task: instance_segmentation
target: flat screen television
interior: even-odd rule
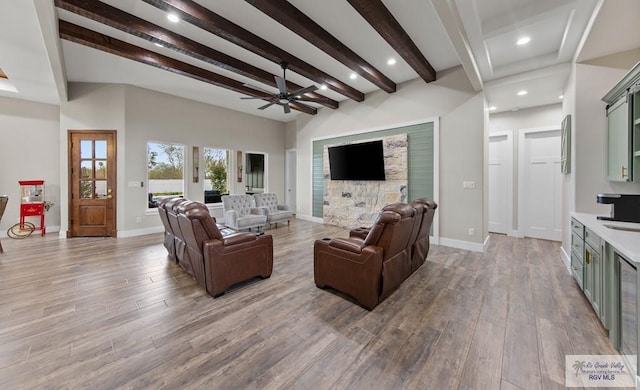
[[[336,146],[328,148],[331,180],[376,180],[381,181],[385,180],[383,149],[382,140],[369,142],[358,143]]]

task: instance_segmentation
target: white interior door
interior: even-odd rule
[[[508,234],[511,228],[510,223],[512,212],[512,171],[512,155],[513,145],[511,139],[511,133],[497,133],[489,135],[489,216],[488,227],[490,232],[497,233]]]
[[[287,149],[285,156],[285,185],[286,189],[285,198],[285,203],[292,211],[296,212],[296,149]]]
[[[520,135],[519,148],[520,152],[519,177],[519,226],[524,236],[550,240],[561,241],[562,195],[560,162],[561,158],[561,133],[559,129],[523,130]]]

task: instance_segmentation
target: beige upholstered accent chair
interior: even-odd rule
[[[288,206],[279,204],[277,194],[273,193],[264,193],[260,194],[254,194],[256,207],[263,209],[266,216],[270,228],[272,224],[276,224],[279,222],[287,221],[288,225],[293,217],[293,211],[289,210]]]
[[[223,214],[224,212],[225,225],[235,230],[249,229],[255,227],[260,229],[267,223],[267,218],[262,209],[257,208],[253,196],[249,195],[225,195],[221,197],[223,205]]]

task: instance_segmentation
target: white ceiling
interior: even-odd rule
[[[488,102],[500,111],[557,103],[570,71],[569,65],[581,43],[593,14],[599,9],[600,0],[382,0],[437,72],[471,60],[477,67],[477,74],[465,67],[471,78],[477,77],[484,86]],[[273,88],[171,50],[157,47],[149,42],[66,11],[54,8],[52,0],[22,0],[5,7],[0,15],[0,65],[18,92],[0,90],[0,95],[57,105],[66,92],[60,90],[60,73],[69,81],[116,83],[130,84],[280,121],[289,121],[302,114],[294,111],[286,116],[278,105],[258,111],[264,100],[240,100],[241,94],[67,41],[58,39],[54,25],[59,18],[202,68],[275,92]],[[417,74],[345,0],[290,0],[291,3],[396,83],[400,83],[417,78]],[[350,80],[348,68],[244,1],[234,0],[198,0],[200,4],[284,49],[347,84],[365,93],[376,91],[377,87],[363,78]],[[108,4],[176,32],[276,75],[283,74],[279,65],[184,22],[173,24],[168,21],[164,12],[142,1],[124,0],[104,0]],[[637,0],[604,1],[608,21],[594,26],[594,37],[584,44],[585,52],[609,54],[602,47],[614,50],[640,47],[636,38],[612,44],[600,37],[608,33],[606,23],[616,23],[616,18],[640,15]],[[314,84],[311,80],[288,70],[286,78],[302,86]],[[348,98],[333,91],[318,92],[339,102]],[[528,45],[518,46],[514,43],[525,34],[532,39]],[[453,30],[466,45],[454,45]],[[529,92],[525,97],[516,96],[516,92],[524,88]],[[391,56],[398,61],[393,67],[386,64]],[[55,46],[61,47],[62,58],[56,58]],[[442,14],[445,7],[451,15]],[[444,26],[454,20],[458,24]]]

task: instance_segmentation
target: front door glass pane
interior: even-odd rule
[[[104,140],[96,140],[95,143],[95,158],[100,159],[106,159],[107,155],[107,142]]]
[[[96,161],[96,170],[95,175],[96,179],[106,179],[107,177],[107,161],[105,160],[103,161]]]
[[[81,158],[84,159],[89,159],[93,157],[93,142],[90,140],[81,140],[80,143],[80,150]]]
[[[90,160],[84,160],[86,161],[81,161],[80,166],[81,164],[81,178],[84,179],[88,179],[93,178],[93,162]]]
[[[95,198],[98,199],[102,199],[106,198],[107,194],[107,184],[106,180],[96,180],[95,183]]]
[[[93,199],[93,193],[94,195],[93,186],[93,181],[91,180],[81,180],[80,183],[80,195],[81,199]]]

